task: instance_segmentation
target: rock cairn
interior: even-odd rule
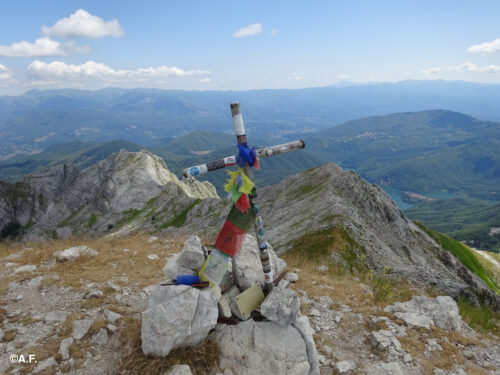
[[[166,356],[175,348],[192,346],[200,343],[209,337],[215,339],[221,350],[219,366],[222,371],[230,370],[234,374],[262,373],[283,374],[319,374],[318,354],[312,337],[313,333],[308,318],[300,313],[300,299],[294,291],[286,288],[290,281],[282,279],[255,311],[244,316],[239,310],[237,298],[241,293],[255,285],[264,286],[264,276],[260,261],[255,237],[247,235],[239,254],[233,258],[226,275],[221,283],[221,296],[218,300],[210,287],[196,287],[189,285],[176,285],[172,281],[183,275],[197,275],[206,260],[208,252],[197,236],[190,237],[185,243],[181,252],[170,257],[163,270],[169,281],[158,284],[154,289],[147,308],[142,314],[142,350],[146,355]],[[278,257],[269,245],[271,265],[276,279],[284,270],[287,264]],[[297,280],[298,276],[293,274],[292,280]]]

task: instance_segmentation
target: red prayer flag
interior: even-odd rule
[[[230,222],[226,221],[223,226],[216,239],[215,248],[224,253],[232,257],[238,254],[241,248],[245,235],[245,231],[239,228]]]
[[[240,198],[236,201],[235,205],[241,213],[246,213],[250,207],[250,203],[247,195],[245,194],[241,194]]]

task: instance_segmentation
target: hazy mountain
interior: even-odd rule
[[[233,134],[229,106],[230,101],[240,100],[248,133],[263,138],[276,140],[294,138],[296,133],[322,130],[349,120],[370,116],[406,111],[417,111],[438,108],[462,112],[482,119],[500,121],[500,85],[442,81],[405,81],[397,83],[368,84],[289,90],[216,91],[171,91],[147,89],[106,89],[95,91],[69,90],[30,91],[19,97],[5,96],[0,98],[0,157],[12,156],[17,153],[28,153],[45,148],[52,144],[76,140],[89,141],[106,141],[121,139],[147,145],[153,144],[166,137],[172,137],[195,130],[207,130]]]
[[[500,200],[500,123],[481,121],[466,115],[450,111],[434,110],[414,113],[400,113],[366,118],[349,122],[311,135],[308,139],[309,148],[322,157],[357,171],[370,181],[380,184],[419,193],[426,193],[445,190],[454,193],[464,193],[473,197],[491,200]]]

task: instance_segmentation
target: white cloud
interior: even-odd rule
[[[69,53],[87,53],[91,48],[87,46],[82,47],[76,46],[73,41],[62,43],[51,39],[47,37],[43,37],[38,39],[33,43],[25,41],[17,42],[9,46],[0,45],[0,56],[9,57],[35,57],[58,56],[63,56]]]
[[[197,82],[204,83],[210,83],[211,81],[211,79],[207,77],[206,77],[202,79]]]
[[[476,54],[480,53],[485,54],[491,53],[500,52],[500,38],[490,42],[485,42],[481,44],[470,46],[466,51],[467,53]]]
[[[89,38],[94,39],[109,36],[116,37],[120,37],[124,35],[123,30],[118,20],[114,19],[110,21],[105,21],[100,17],[92,15],[83,9],[80,9],[68,17],[58,20],[54,25],[50,27],[43,25],[42,28],[42,34],[47,36],[58,37],[81,38]]]
[[[8,69],[5,65],[0,64],[0,81],[4,81],[8,80],[12,78],[12,76]]]
[[[292,74],[292,78],[293,80],[297,80],[298,81],[302,79],[302,78],[297,72],[293,72]]]
[[[448,67],[448,70],[460,72],[469,72],[490,73],[500,73],[500,66],[498,65],[479,66],[475,64],[470,62],[466,62],[466,63],[460,65]]]
[[[480,66],[469,61],[459,65],[451,66],[444,68],[436,67],[421,71],[421,73],[428,75],[430,74],[443,72],[448,71],[462,73],[489,73],[491,74],[500,73],[500,65],[496,65]]]
[[[276,29],[272,29],[270,32],[272,36],[276,36],[278,35],[278,31]]]
[[[344,74],[340,74],[338,77],[339,80],[345,80],[350,78],[349,75]]]
[[[68,64],[61,61],[55,61],[50,63],[46,63],[35,59],[28,67],[30,71],[43,78],[54,79],[71,80],[88,79],[114,81],[119,80],[131,80],[142,81],[152,79],[164,78],[173,76],[180,77],[209,74],[209,71],[197,70],[193,70],[187,71],[174,66],[171,67],[165,66],[141,68],[134,70],[118,69],[114,69],[103,64],[90,61],[80,65]]]
[[[233,33],[233,37],[238,38],[260,34],[263,30],[262,28],[262,24],[258,23],[255,23],[240,29]]]
[[[421,71],[422,74],[428,75],[438,73],[442,70],[441,69],[440,67],[431,67],[433,68],[426,69]]]

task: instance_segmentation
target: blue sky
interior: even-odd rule
[[[67,1],[49,1],[4,1],[0,6],[0,94],[20,94],[31,89],[70,87],[93,89],[104,87],[150,87],[193,90],[279,88],[293,88],[330,85],[343,80],[359,82],[382,81],[398,81],[408,79],[454,79],[481,82],[500,83],[500,1],[494,1],[233,1]]]

